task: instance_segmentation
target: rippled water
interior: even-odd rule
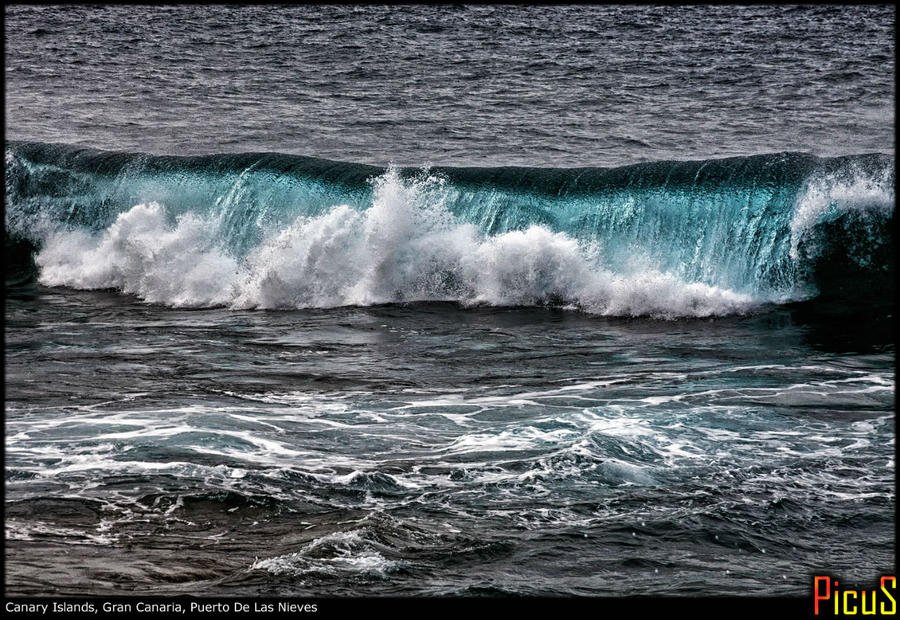
[[[810,573],[827,568],[862,581],[894,558],[893,348],[877,344],[887,326],[841,338],[787,310],[724,320],[649,321],[593,318],[565,311],[513,309],[462,310],[446,304],[294,312],[174,311],[128,302],[113,294],[44,289],[36,299],[11,301],[7,315],[7,584],[17,592],[116,592],[120,587],[148,592],[351,594],[504,592],[529,594],[804,593]]]
[[[19,220],[7,213],[5,311],[6,594],[201,594],[252,596],[495,595],[809,595],[812,574],[839,574],[843,583],[866,584],[895,568],[893,265],[894,7],[6,7],[6,199],[15,198]],[[351,164],[482,166],[448,171],[462,181],[475,179],[482,191],[464,195],[474,211],[502,193],[495,214],[515,242],[479,272],[498,232],[411,200],[342,206],[370,186],[339,194],[325,176],[366,175]],[[761,230],[782,245],[785,265],[796,266],[800,233],[817,230],[824,242],[823,261],[814,265],[829,295],[790,303],[773,295],[706,309],[698,283],[734,272],[758,280],[726,234],[740,224],[748,248]],[[252,280],[259,303],[231,304],[238,258],[200,242],[222,232],[203,218],[217,209],[248,239],[275,212],[282,224],[262,247],[282,261],[268,264],[266,254]],[[570,178],[574,196],[580,171],[490,169],[511,166],[620,166],[645,161],[662,181],[620,170],[594,172],[643,191],[591,211],[592,193],[543,202],[549,186],[535,179]],[[601,272],[566,234],[614,219],[600,252],[615,245],[626,267],[642,251],[667,250],[670,271],[688,280],[668,287],[641,271],[623,285],[623,271]],[[211,157],[207,168],[104,151],[181,155],[259,151],[309,155],[304,177],[291,177],[298,160],[273,157],[284,173],[257,164],[231,169],[227,156]],[[476,295],[440,296],[413,277],[454,247],[468,262]],[[815,185],[791,163],[844,154],[852,170],[877,161],[877,173]],[[661,159],[698,161],[693,183],[665,194],[675,169]],[[290,188],[342,198],[333,204],[292,204]],[[224,266],[199,284],[183,275],[204,260]],[[559,290],[608,308],[609,290],[623,297],[612,312],[556,297]],[[570,231],[551,230],[555,215],[569,208]],[[396,239],[419,261],[395,262]],[[243,172],[259,167],[258,185],[245,184]],[[87,154],[47,142],[102,148]],[[404,197],[413,185],[387,173]],[[716,205],[728,205],[733,219],[717,219]],[[163,171],[158,177],[136,173],[143,164]],[[714,159],[766,154],[726,165]]]
[[[271,151],[374,164],[577,166],[619,165],[659,159],[695,159],[785,151],[809,151],[822,155],[894,151],[894,8],[890,6],[422,6],[224,7],[187,5],[148,8],[11,6],[6,8],[6,138],[172,154]]]

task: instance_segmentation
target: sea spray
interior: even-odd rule
[[[295,156],[256,154],[181,157],[102,152],[65,146],[15,142],[7,144],[7,242],[24,239],[37,248],[35,259],[43,285],[117,289],[153,303],[179,307],[298,308],[439,300],[471,305],[556,305],[602,315],[667,317],[720,315],[748,311],[759,304],[812,298],[825,290],[891,275],[894,160],[875,154],[826,159],[789,153],[696,162],[656,162],[623,167],[570,169],[476,168],[385,169]],[[842,286],[828,280],[837,273]]]
[[[685,283],[669,275],[648,270],[624,275],[608,272],[590,258],[598,253],[563,233],[553,233],[541,225],[488,237],[471,224],[458,221],[426,190],[436,182],[432,177],[405,183],[393,167],[376,180],[373,207],[361,212],[342,205],[318,217],[303,216],[265,241],[241,261],[220,244],[216,231],[221,222],[184,213],[168,223],[164,207],[156,203],[138,205],[119,216],[107,229],[94,234],[79,229],[50,233],[36,259],[43,285],[91,289],[115,288],[147,301],[178,307],[299,308],[435,300],[455,301],[468,305],[570,305],[595,314],[670,316],[704,316],[745,310],[753,302],[748,296],[698,283]]]

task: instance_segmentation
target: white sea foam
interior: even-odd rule
[[[384,577],[399,565],[380,554],[364,536],[362,530],[352,530],[347,532],[335,532],[309,542],[298,552],[255,561],[248,569],[253,570],[264,570],[276,575],[287,574],[300,576],[311,573],[323,573],[327,574],[348,573],[379,577]]]
[[[173,228],[167,221],[164,208],[157,203],[139,204],[119,216],[113,224],[97,236],[80,230],[51,232],[35,260],[41,271],[40,282],[52,286],[61,285],[83,289],[116,288],[126,293],[132,293],[149,302],[184,307],[197,307],[228,304],[233,296],[228,286],[239,271],[237,263],[215,245],[215,227],[208,221],[190,214],[179,217]]]
[[[471,305],[512,305],[559,304],[602,315],[671,317],[720,315],[746,311],[754,304],[751,296],[697,282],[685,282],[672,275],[646,268],[627,273],[613,273],[596,264],[597,249],[540,225],[487,237],[473,225],[456,219],[444,205],[439,180],[431,177],[405,182],[393,168],[376,180],[372,207],[362,212],[340,204],[319,217],[302,217],[266,238],[243,259],[237,260],[223,247],[217,221],[187,214],[170,221],[162,204],[141,204],[120,215],[110,227],[96,235],[73,230],[49,233],[36,259],[42,284],[87,289],[115,288],[150,302],[179,307],[290,308],[362,305],[408,301],[445,300]]]
[[[795,202],[793,214],[790,224],[790,257],[794,260],[800,259],[800,243],[811,229],[815,226],[830,209],[836,209],[841,211],[878,209],[885,210],[894,210],[894,184],[893,169],[885,168],[874,174],[870,171],[851,167],[848,174],[838,175],[833,174],[816,177],[808,184]],[[813,244],[807,251],[815,253],[817,249]]]

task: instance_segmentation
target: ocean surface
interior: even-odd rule
[[[445,596],[809,596],[816,573],[865,588],[895,570],[894,89],[894,6],[7,6],[5,10],[5,591],[6,595]]]

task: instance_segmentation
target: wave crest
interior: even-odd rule
[[[539,225],[490,237],[452,215],[435,189],[445,181],[429,174],[408,182],[392,167],[375,182],[373,205],[363,212],[342,204],[319,216],[302,216],[267,238],[243,260],[236,259],[220,242],[221,221],[185,213],[172,219],[160,203],[140,204],[119,215],[109,227],[97,234],[78,229],[50,233],[36,257],[42,284],[87,289],[115,288],[150,302],[179,307],[298,308],[440,300],[472,305],[564,305],[595,314],[626,316],[705,316],[744,311],[753,304],[749,296],[699,283],[686,283],[669,274],[644,269],[628,274],[611,273],[598,265],[599,248]]]
[[[609,169],[468,168],[386,169],[279,154],[242,154],[183,157],[104,152],[61,145],[7,143],[6,214],[7,261],[35,252],[41,283],[86,288],[115,288],[147,301],[181,307],[299,308],[423,301],[454,301],[464,305],[553,305],[614,316],[699,317],[745,312],[760,304],[813,298],[855,299],[859,290],[893,278],[893,159],[876,153],[823,159],[796,152],[692,162],[653,162]],[[15,282],[34,277],[34,268],[15,269]]]

